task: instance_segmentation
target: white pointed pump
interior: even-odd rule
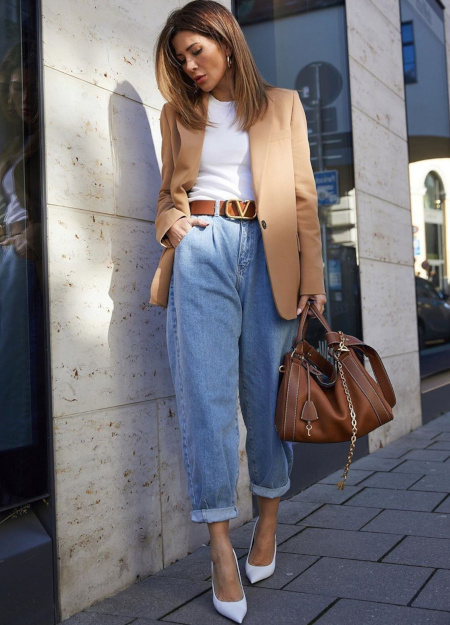
[[[273,558],[272,562],[268,565],[253,565],[249,564],[249,557],[253,546],[254,538],[256,527],[259,517],[257,517],[254,527],[250,546],[245,565],[246,574],[249,580],[252,584],[271,576],[274,572],[275,568],[276,554],[276,533],[275,536],[275,549]]]
[[[233,553],[235,558],[237,570],[238,570],[240,584],[243,596],[241,600],[235,601],[222,601],[217,598],[214,590],[213,573],[213,563],[211,560],[211,575],[213,595],[213,604],[217,611],[224,616],[238,623],[242,623],[243,620],[247,612],[247,602],[241,579],[240,571],[236,554],[233,548]]]

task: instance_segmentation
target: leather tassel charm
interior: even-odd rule
[[[308,432],[308,436],[311,436],[310,432],[312,428],[311,421],[317,420],[318,416],[317,411],[315,405],[311,400],[310,395],[310,375],[309,364],[310,363],[306,362],[307,378],[307,399],[302,409],[300,420],[307,421],[306,428]]]

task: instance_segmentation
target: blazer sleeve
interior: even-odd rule
[[[174,206],[170,190],[174,167],[174,161],[172,147],[171,130],[169,122],[167,118],[167,104],[164,105],[161,112],[160,124],[162,139],[161,155],[162,163],[162,170],[161,172],[162,180],[157,203],[157,213],[155,221],[156,237],[157,241],[164,247],[173,247],[166,235],[173,223],[182,217],[186,217],[185,213],[179,210]]]
[[[300,246],[300,295],[309,294],[307,295],[325,294],[321,235],[318,214],[318,201],[315,181],[310,159],[310,151],[306,116],[298,92],[293,91],[293,104],[291,122],[291,137],[295,182],[297,221],[297,229]]]

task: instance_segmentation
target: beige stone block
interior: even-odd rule
[[[155,402],[136,405],[54,419],[54,433],[59,592],[63,617],[73,614],[155,572],[162,568],[162,550],[160,492],[158,458],[158,428]]]
[[[410,211],[358,190],[356,190],[356,203],[359,216],[358,225],[358,249],[360,257],[370,259],[411,266],[413,265],[413,237]]]
[[[158,194],[161,185],[160,166],[161,140],[159,118],[159,113],[141,104],[120,96],[112,95],[110,105],[112,124],[112,144],[114,175],[115,207],[115,213],[123,216],[146,220],[155,220]]]
[[[406,141],[376,122],[372,118],[355,108],[352,108],[354,157],[355,165],[355,184],[357,189],[380,198],[404,208],[410,208],[410,194],[408,172],[408,150]]]
[[[106,91],[51,69],[45,68],[44,75],[45,95],[45,146],[47,181],[47,200],[49,204],[59,205],[106,213],[114,213],[114,189],[111,144],[111,132],[108,112],[110,96]]]
[[[153,67],[154,63],[153,48],[158,34],[171,10],[178,8],[179,4],[176,0],[136,0],[126,3],[116,0],[69,2],[62,4],[56,0],[45,0],[43,7],[43,48],[45,65],[114,93],[145,103],[159,109],[163,106],[163,100],[157,88]]]
[[[400,11],[400,3],[396,0],[371,0],[372,3],[380,12],[396,29],[400,31],[401,24]]]
[[[404,97],[404,85],[401,35],[398,27],[394,26],[370,0],[347,0],[346,5],[348,45],[349,56],[355,59],[370,72],[403,99]],[[385,0],[382,6],[391,5],[392,1]],[[352,69],[350,64],[350,74]]]
[[[163,520],[164,568],[172,563],[198,548],[203,544],[209,544],[209,532],[206,523],[191,522],[190,515],[192,507],[188,492],[187,478],[182,455],[182,439],[177,412],[175,397],[158,400],[159,439],[160,453],[161,507]],[[239,411],[239,429],[240,433],[239,452],[240,462],[236,501],[238,516],[230,521],[230,528],[238,527],[252,518],[252,495],[249,489],[249,482],[247,455],[245,449],[246,428]]]
[[[350,59],[350,79],[351,99],[352,105],[370,117],[378,124],[380,124],[406,141],[407,139],[407,131],[405,105],[405,100],[382,82],[356,60]]]
[[[155,398],[173,395],[173,387],[167,358],[165,309],[148,304],[150,283],[160,255],[160,249],[154,237],[154,227],[146,222],[50,206],[48,212],[51,341],[54,415],[60,416],[140,402]]]
[[[408,266],[365,259],[361,259],[360,266],[361,294],[363,317],[363,336],[365,341],[377,350],[382,358],[412,352],[418,350],[418,338],[414,272],[412,266]],[[414,382],[419,385],[419,376]]]
[[[383,361],[395,392],[397,400],[393,410],[394,417],[392,421],[369,434],[369,451],[371,452],[390,443],[422,425],[419,358],[417,351],[391,356],[383,357]]]

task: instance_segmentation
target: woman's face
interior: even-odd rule
[[[206,92],[214,91],[223,95],[231,95],[229,72],[227,75],[227,66],[226,55],[231,53],[228,49],[223,49],[213,40],[191,31],[182,31],[173,37],[172,42],[176,56],[182,66],[183,71],[197,84],[199,88]]]
[[[36,81],[34,76],[30,76],[27,69],[18,68],[12,72],[9,87],[9,96],[13,107],[18,116],[26,123],[30,123],[36,113],[37,105]]]

